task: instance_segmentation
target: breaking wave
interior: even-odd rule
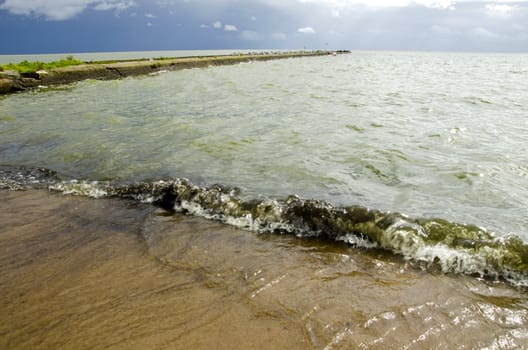
[[[368,249],[383,249],[401,255],[406,259],[427,269],[439,270],[445,273],[461,273],[496,280],[504,280],[515,286],[524,288],[528,287],[528,245],[519,237],[514,235],[498,236],[478,226],[455,223],[436,218],[412,218],[405,215],[357,206],[339,207],[327,202],[313,199],[304,199],[291,195],[283,199],[251,200],[242,200],[239,189],[216,185],[200,187],[185,179],[170,179],[148,182],[122,184],[110,182],[82,181],[74,179],[64,179],[55,172],[40,168],[5,168],[0,168],[0,188],[15,190],[31,188],[42,188],[67,194],[98,198],[113,197],[131,199],[153,204],[168,210],[219,221],[245,229],[260,233],[294,234],[300,237],[311,237],[343,242],[352,246]]]

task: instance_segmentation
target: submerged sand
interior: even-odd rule
[[[93,200],[33,190],[21,192],[0,191],[0,336],[0,348],[5,349],[321,349],[384,349],[523,348],[528,346],[528,299],[526,293],[502,284],[491,284],[471,277],[442,275],[420,270],[396,257],[380,251],[362,251],[328,242],[309,241],[286,236],[260,235],[198,218],[169,213],[144,204],[120,200]]]

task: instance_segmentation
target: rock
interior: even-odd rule
[[[48,71],[44,70],[39,70],[35,73],[38,75],[38,79],[41,79],[45,77],[49,74]]]
[[[7,93],[16,90],[16,86],[14,82],[15,81],[11,79],[1,78],[0,76],[0,94]]]
[[[20,74],[21,78],[28,78],[35,79],[39,79],[39,74],[38,76],[37,72],[24,72]]]
[[[19,72],[10,70],[8,71],[0,71],[0,79],[3,78],[19,78],[20,76]]]

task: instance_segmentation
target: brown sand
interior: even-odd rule
[[[204,287],[193,272],[178,270],[160,263],[146,253],[145,245],[139,235],[143,218],[151,211],[152,207],[123,202],[63,197],[42,192],[1,192],[0,208],[0,292],[2,296],[0,304],[0,349],[177,349],[181,348],[208,349],[258,348],[302,348],[303,336],[299,330],[294,330],[287,320],[276,321],[266,317],[254,317],[246,305],[233,303],[232,297],[222,289]]]
[[[493,285],[469,277],[449,276],[420,271],[396,257],[380,252],[364,252],[325,242],[315,242],[285,236],[259,235],[198,218],[170,215],[147,205],[117,200],[94,200],[63,196],[42,191],[0,192],[0,349],[327,349],[524,348],[528,345],[528,299],[525,294],[502,284]]]

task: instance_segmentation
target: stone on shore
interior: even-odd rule
[[[12,79],[4,78],[0,77],[0,94],[3,94],[11,92],[16,90],[14,80]]]

